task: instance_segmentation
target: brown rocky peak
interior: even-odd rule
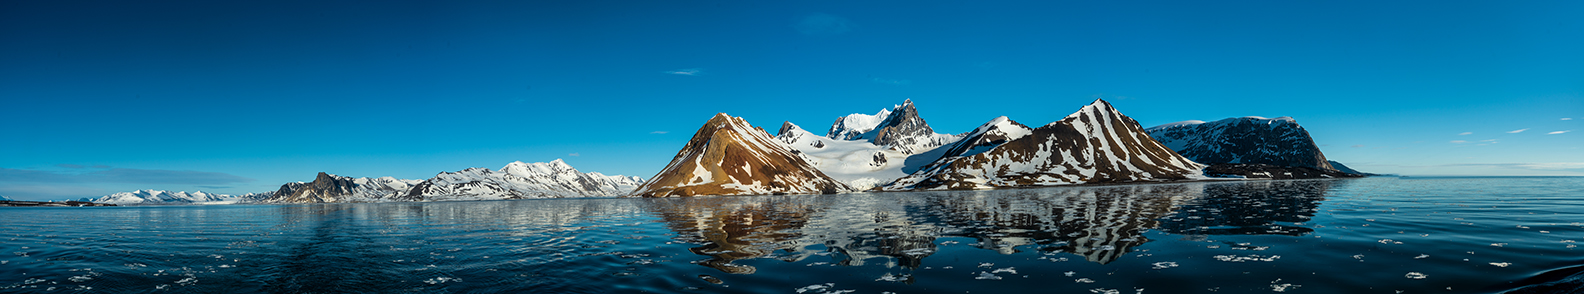
[[[675,196],[832,193],[847,190],[846,186],[826,176],[794,153],[792,149],[760,128],[754,127],[742,118],[719,113],[704,124],[664,169],[635,191],[635,195],[646,197],[668,197]]]

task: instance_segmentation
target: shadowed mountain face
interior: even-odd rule
[[[1306,130],[1290,117],[1281,117],[1269,119],[1260,117],[1226,118],[1215,122],[1189,121],[1153,127],[1146,130],[1151,137],[1180,154],[1198,163],[1213,165],[1218,164],[1263,164],[1281,167],[1303,167],[1329,171],[1335,171]]]
[[[784,143],[773,138],[762,129],[753,127],[743,119],[719,113],[697,131],[693,137],[664,169],[635,191],[634,195],[646,197],[662,197],[708,195],[801,194],[827,194],[852,190],[845,185],[827,176],[796,154]]]
[[[1174,180],[1199,177],[1202,166],[1181,156],[1150,138],[1135,121],[1119,112],[1102,99],[1059,121],[1032,129],[1028,134],[969,156],[944,157],[929,167],[897,180],[886,186],[886,190],[931,189],[982,189],[1000,187],[1018,187],[1092,183]]]
[[[872,140],[874,144],[882,146],[918,146],[923,149],[940,145],[933,142],[925,142],[932,138],[934,131],[919,115],[911,100],[907,100],[893,111],[889,116],[876,127]]]

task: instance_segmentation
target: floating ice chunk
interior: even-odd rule
[[[907,281],[912,276],[909,274],[893,275],[889,273],[885,274],[874,281],[898,282]]]
[[[1501,263],[1496,262],[1492,262],[1488,264],[1495,266],[1504,268],[1511,265],[1511,263],[1505,262],[1499,262]]]
[[[1259,255],[1240,256],[1232,255],[1217,255],[1212,257],[1220,261],[1229,262],[1242,262],[1255,261],[1270,262],[1279,259],[1281,255],[1274,255],[1267,257],[1263,257]]]
[[[1405,275],[1406,278],[1413,279],[1424,279],[1428,277],[1428,275],[1422,273],[1416,272],[1410,272]]]
[[[1120,294],[1120,291],[1113,289],[1097,288],[1089,290],[1091,293],[1106,294]]]
[[[1493,243],[1489,245],[1495,247],[1503,247],[1509,243]]]
[[[999,280],[1003,279],[1003,278],[994,274],[987,272],[981,271],[975,278],[975,279],[982,280]]]
[[[1178,264],[1174,262],[1157,262],[1152,264],[1152,269],[1158,270],[1162,269],[1178,267]]]
[[[979,263],[978,267],[983,268],[989,268],[994,266],[994,264],[992,263]]]
[[[913,256],[925,256],[934,253],[934,250],[927,248],[916,248],[914,249],[909,249],[902,252],[904,255]]]
[[[1068,272],[1064,272],[1064,275],[1068,277],[1071,277],[1075,275],[1075,272],[1073,271],[1066,271]]]
[[[446,277],[437,277],[429,279],[423,281],[431,285],[432,285],[450,282],[462,282],[462,280],[458,278]]]
[[[1430,256],[1426,254],[1421,254],[1418,256],[1414,257],[1414,259],[1422,259],[1427,258]]]
[[[1091,279],[1087,278],[1079,278],[1081,279],[1076,279],[1075,282],[1080,283],[1094,283],[1095,281]]]
[[[1273,292],[1285,292],[1292,289],[1296,289],[1302,286],[1288,283],[1284,283],[1282,284],[1274,284],[1270,285]]]
[[[834,283],[827,283],[823,284],[818,284],[807,286],[800,288],[795,289],[796,293],[803,293],[811,291],[816,291],[813,293],[820,293],[825,291],[834,287]]]
[[[1006,268],[1002,268],[991,271],[991,273],[998,274],[1000,273],[1017,274],[1017,272],[1014,267],[1008,267]]]

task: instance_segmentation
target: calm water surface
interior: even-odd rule
[[[1584,240],[1584,178],[1368,178],[1364,179],[1167,184],[978,191],[665,199],[588,199],[415,203],[0,209],[0,292],[256,292],[591,293],[614,292],[704,293],[988,293],[1014,291],[1050,293],[1484,293],[1517,290],[1541,293],[1580,291],[1584,252],[1575,241]]]

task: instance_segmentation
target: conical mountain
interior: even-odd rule
[[[647,197],[659,197],[715,195],[792,194],[834,193],[852,190],[849,187],[827,176],[795,153],[791,147],[773,138],[762,129],[754,127],[741,118],[719,113],[702,126],[664,169],[638,188],[632,195]]]
[[[1030,130],[1028,134],[973,155],[943,158],[926,169],[922,169],[885,186],[886,190],[929,189],[979,189],[1073,184],[1173,180],[1203,177],[1200,171],[1203,166],[1179,155],[1152,139],[1137,122],[1119,112],[1104,100],[1097,100],[1059,121]]]

